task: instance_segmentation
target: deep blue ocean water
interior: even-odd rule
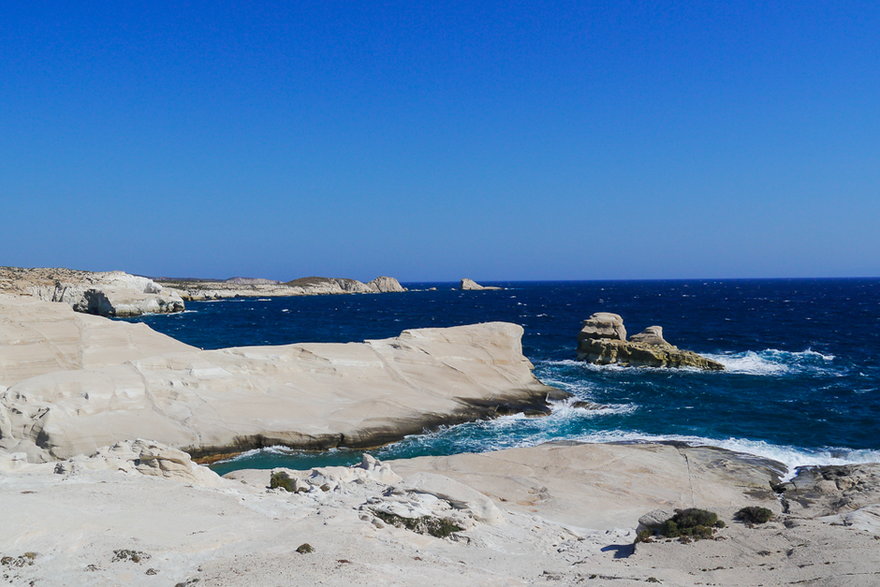
[[[395,336],[408,328],[448,326],[497,320],[519,323],[525,328],[524,352],[536,366],[535,373],[543,382],[569,390],[574,396],[609,406],[597,412],[574,408],[560,402],[548,418],[507,417],[443,428],[372,451],[380,459],[499,449],[561,439],[592,441],[663,439],[715,445],[775,458],[790,465],[880,461],[880,279],[791,280],[724,280],[494,283],[508,288],[502,291],[458,292],[451,283],[404,284],[413,289],[438,288],[434,291],[412,291],[400,294],[372,294],[190,302],[186,313],[139,317],[155,329],[201,348],[305,342],[346,342]],[[576,336],[583,319],[600,310],[621,314],[631,335],[652,324],[663,325],[665,338],[672,343],[707,355],[727,365],[724,372],[591,366],[575,361]],[[296,468],[357,462],[360,452],[343,450],[313,454],[275,448],[254,452],[214,467],[220,472],[241,468],[284,466]]]

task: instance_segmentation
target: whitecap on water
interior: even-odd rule
[[[727,373],[758,375],[778,375],[794,372],[827,372],[831,362],[835,359],[834,355],[821,353],[808,349],[798,352],[786,351],[775,349],[767,349],[760,351],[748,351],[736,353],[712,354],[704,354],[709,358],[721,363]]]
[[[837,465],[876,462],[880,461],[880,450],[854,449],[835,447],[825,447],[816,449],[802,448],[784,445],[778,445],[762,441],[738,438],[715,439],[703,437],[682,435],[655,435],[617,430],[610,430],[574,437],[570,439],[578,442],[593,443],[622,442],[659,442],[670,441],[681,442],[693,446],[711,446],[770,459],[784,464],[788,471],[783,480],[788,480],[794,476],[796,468],[802,466]]]

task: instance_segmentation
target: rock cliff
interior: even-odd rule
[[[184,301],[174,292],[166,290],[149,278],[132,275],[120,271],[102,272],[93,272],[56,268],[30,268],[0,267],[0,293],[29,295],[45,301],[62,302],[71,306],[75,311],[105,316],[124,317],[141,315],[147,313],[172,313],[184,310]]]
[[[71,339],[69,347],[85,342],[83,352],[90,357],[101,357],[107,341],[122,362],[108,365],[95,358],[79,362],[52,344],[56,335],[71,336],[65,328],[41,331],[36,344],[42,354],[29,365],[18,366],[14,360],[4,364],[8,389],[0,389],[0,449],[26,452],[32,460],[47,460],[89,453],[102,446],[137,438],[151,438],[198,455],[237,451],[277,444],[303,448],[358,447],[381,445],[429,427],[524,410],[547,410],[545,399],[563,393],[542,384],[533,376],[531,363],[521,354],[521,326],[499,322],[449,328],[408,330],[396,338],[345,344],[301,344],[202,351],[169,342],[146,327],[136,331],[128,324],[105,321],[102,337]],[[27,316],[29,312],[39,316],[45,309],[32,306],[21,311],[7,338],[13,352],[25,357],[31,349],[15,349],[17,332],[40,328]],[[117,349],[116,339],[143,335],[161,354],[143,357]]]
[[[166,288],[180,295],[183,299],[196,301],[240,297],[271,297],[365,293],[407,292],[394,277],[380,276],[367,283],[347,278],[305,277],[281,283],[269,280],[250,278],[234,278],[224,281],[181,279],[160,279]]]
[[[723,365],[693,352],[680,349],[664,340],[661,326],[651,326],[627,340],[625,327],[620,316],[612,313],[600,312],[592,315],[585,321],[578,335],[578,359],[597,364],[618,364],[628,366],[653,367],[689,367],[707,370],[723,370]]]
[[[32,377],[57,371],[94,368],[120,364],[130,360],[172,352],[196,350],[192,347],[150,329],[147,325],[108,320],[101,317],[75,313],[68,305],[43,302],[31,297],[0,294],[0,389]]]

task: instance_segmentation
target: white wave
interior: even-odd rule
[[[787,372],[789,368],[787,365],[762,358],[759,354],[753,351],[747,351],[744,353],[730,354],[706,354],[705,356],[720,363],[725,367],[725,371],[731,373],[758,375],[779,374]]]
[[[798,352],[786,351],[775,349],[767,349],[760,351],[748,351],[737,353],[709,354],[704,355],[718,362],[725,366],[726,372],[731,373],[759,375],[775,375],[793,372],[816,371],[827,371],[828,364],[834,361],[836,357],[831,354],[825,354],[809,349]]]
[[[271,298],[257,298],[256,301],[260,302],[264,302],[271,301]]]
[[[283,456],[287,456],[295,453],[295,450],[281,445],[274,445],[272,446],[248,450],[237,454],[229,458],[216,461],[214,464],[228,463],[242,460],[259,455],[270,454]]]
[[[794,476],[796,468],[804,466],[835,465],[876,462],[880,462],[880,450],[854,449],[839,447],[826,447],[818,449],[810,449],[769,443],[764,441],[736,438],[716,439],[685,435],[656,435],[616,430],[611,430],[574,437],[567,439],[579,442],[594,443],[617,442],[654,442],[673,441],[682,442],[692,446],[711,446],[770,459],[782,463],[786,468],[784,481]]]

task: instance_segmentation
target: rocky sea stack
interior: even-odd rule
[[[489,290],[500,290],[504,288],[496,286],[484,286],[478,283],[471,279],[467,278],[462,278],[459,285],[459,289],[464,290],[480,291]]]
[[[578,336],[578,359],[597,364],[618,364],[626,366],[653,367],[691,367],[706,370],[724,370],[724,365],[690,351],[682,350],[666,341],[663,337],[662,326],[651,326],[627,339],[627,333],[621,315],[605,312],[595,313],[585,320]]]

